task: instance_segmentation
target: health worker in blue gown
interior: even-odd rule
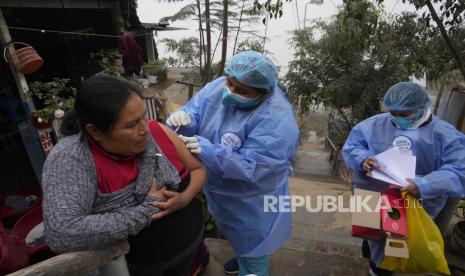
[[[272,61],[261,53],[249,51],[237,54],[230,58],[225,68],[226,76],[220,77],[209,83],[194,96],[186,105],[168,118],[167,124],[174,128],[180,127],[179,132],[187,147],[205,164],[208,174],[204,190],[209,209],[221,231],[232,246],[237,256],[225,263],[224,269],[230,273],[239,271],[239,275],[255,274],[259,276],[268,275],[269,256],[287,241],[291,234],[291,212],[279,212],[279,206],[265,211],[265,196],[277,198],[289,195],[288,178],[292,160],[296,153],[299,133],[292,108],[286,97],[277,85],[278,72]]]
[[[401,82],[392,86],[385,95],[383,103],[385,108],[390,112],[373,116],[356,125],[352,130],[343,148],[343,157],[348,166],[352,170],[355,187],[381,192],[387,188],[388,184],[368,177],[372,169],[378,165],[374,156],[391,148],[397,148],[411,151],[416,158],[416,178],[408,180],[410,184],[400,190],[422,199],[423,207],[433,219],[440,213],[449,198],[463,197],[465,193],[465,136],[453,126],[431,114],[431,101],[426,90],[417,84],[409,82]],[[377,267],[384,258],[385,241],[368,241],[368,247],[365,247],[364,253],[370,258],[370,275],[390,275],[390,272]]]

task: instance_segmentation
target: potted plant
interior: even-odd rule
[[[45,152],[48,153],[53,145],[61,136],[59,129],[64,112],[73,109],[76,92],[76,89],[69,85],[70,79],[54,78],[51,81],[45,82],[36,81],[29,84],[29,92],[36,102],[36,106],[38,108],[32,115],[35,121]]]
[[[150,76],[156,76],[157,82],[162,83],[166,81],[167,80],[167,76],[168,70],[165,61],[161,60],[157,60],[149,63],[145,63],[142,67],[144,74],[148,79],[149,77]]]
[[[40,102],[43,107],[36,111],[37,117],[41,122],[47,122],[53,119],[56,110],[61,110],[65,111],[69,110],[73,108],[76,92],[75,88],[69,85],[70,80],[61,78],[53,78],[52,81],[44,82],[36,81],[29,84],[29,93],[33,96],[37,97]]]

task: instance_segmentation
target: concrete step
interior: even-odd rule
[[[299,151],[293,163],[295,173],[300,174],[307,174],[322,175],[331,176],[333,175],[331,163],[330,165],[329,160],[329,153],[325,151],[320,150],[316,151]]]
[[[330,252],[326,254],[319,252],[296,250],[285,246],[277,251],[271,258],[270,265],[270,276],[277,276],[313,275],[366,275],[366,261],[358,257],[345,256],[341,255],[335,255]],[[226,275],[223,270],[223,263],[230,258],[234,256],[234,252],[228,242],[224,240],[212,239],[205,239],[210,252],[210,261],[205,276],[217,276]]]
[[[286,243],[286,247],[290,249],[305,251],[310,251],[316,253],[335,255],[340,255],[354,257],[361,255],[361,247],[362,239],[351,237],[351,231],[350,227],[338,226],[333,223],[327,223],[329,224],[311,222],[307,223],[299,222],[298,218],[294,218],[292,226],[293,233],[291,239]],[[324,220],[329,220],[325,218]]]
[[[301,178],[289,179],[292,195],[301,196],[305,196],[307,201],[306,206],[296,207],[295,211],[292,215],[292,237],[286,246],[292,249],[307,251],[318,253],[358,257],[360,254],[361,240],[351,236],[351,214],[340,212],[311,212],[307,207],[315,208],[317,204],[317,196],[340,196],[344,201],[343,206],[348,206],[351,193],[350,186],[333,183],[317,181],[311,181]]]
[[[309,157],[317,159],[325,160],[329,160],[330,154],[330,152],[324,148],[307,147],[304,145],[300,147],[297,154],[303,157]]]
[[[330,183],[337,184],[341,184],[345,186],[350,187],[350,183],[341,178],[340,176],[336,175],[324,175],[320,174],[304,173],[299,172],[295,174],[295,178],[300,178],[311,181],[316,181]]]
[[[271,257],[270,275],[366,275],[367,263],[361,257],[361,240],[351,237],[351,217],[350,213],[324,212],[311,213],[304,207],[298,207],[292,215],[292,236],[288,242]],[[304,196],[310,196],[312,201],[317,195],[325,195],[342,196],[346,201],[351,195],[350,187],[336,183],[309,180],[301,178],[290,178],[289,183],[292,195]],[[207,244],[210,250],[210,264],[206,275],[224,275],[222,266],[225,261],[234,256],[234,252],[226,240],[208,239]],[[316,205],[312,203],[312,208]]]

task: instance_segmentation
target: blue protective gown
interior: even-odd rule
[[[243,111],[222,104],[222,99],[225,77],[221,77],[208,84],[181,109],[190,115],[193,123],[188,127],[182,127],[179,132],[186,136],[197,136],[203,153],[199,157],[207,169],[207,178],[204,190],[208,203],[209,210],[226,238],[232,245],[238,256],[255,257],[271,254],[288,240],[291,234],[291,212],[264,212],[264,195],[284,196],[289,195],[288,180],[288,173],[297,148],[299,134],[291,106],[280,90],[276,88],[267,99],[252,111]]]
[[[419,190],[424,208],[431,217],[435,218],[444,206],[449,197],[463,197],[465,193],[465,136],[448,123],[434,116],[431,122],[424,126],[417,129],[407,130],[402,130],[394,126],[391,121],[389,113],[384,113],[369,118],[355,126],[352,130],[343,148],[343,156],[346,163],[353,173],[354,187],[381,192],[387,188],[388,184],[366,176],[366,174],[362,169],[362,163],[368,157],[376,155],[393,147],[410,148],[416,158],[416,176],[414,180]],[[368,241],[370,246],[372,260],[378,265],[384,257],[385,241]]]

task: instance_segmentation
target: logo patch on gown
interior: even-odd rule
[[[235,134],[230,132],[226,132],[228,133],[223,134],[221,138],[221,144],[230,146],[235,150],[239,149],[241,147],[242,143],[241,139]]]
[[[396,148],[402,150],[410,150],[412,146],[412,141],[409,137],[401,135],[402,136],[398,136],[393,140],[392,144],[393,148]]]

